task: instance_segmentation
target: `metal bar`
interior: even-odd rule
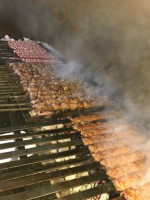
[[[8,69],[8,66],[4,63],[5,64],[0,64],[0,69],[4,68],[2,69]],[[1,51],[1,46],[0,49]]]
[[[0,72],[5,73],[9,73],[10,74],[11,73],[12,75],[13,71],[14,70],[10,70],[12,69],[10,68],[6,67],[8,68],[2,69],[0,67]]]
[[[80,132],[76,130],[72,127],[64,127],[62,128],[53,129],[51,130],[52,129],[48,130],[39,130],[35,132],[36,131],[32,132],[34,131],[30,132],[30,134],[34,134],[34,133],[38,134],[42,134],[53,133],[51,134],[57,133],[61,133],[74,131],[75,132]],[[65,125],[64,123],[63,125]]]
[[[16,75],[15,73],[13,76],[13,73],[8,71],[9,72],[2,72],[1,70],[0,74],[0,78],[5,78],[12,77],[12,79],[14,75],[16,76]]]
[[[8,48],[8,42],[6,41],[0,41],[0,46],[7,45]]]
[[[13,118],[12,120],[13,124],[12,122],[13,125],[17,123],[15,118],[14,118],[12,114],[10,114],[10,117]],[[16,147],[15,150],[21,150],[25,149],[25,146],[18,146],[20,147]],[[28,155],[24,155],[19,157],[21,159],[25,159],[27,156]],[[21,139],[16,139],[15,142],[20,142],[23,140]],[[14,133],[19,135],[20,133],[20,131],[17,131]],[[17,121],[18,121],[18,120],[17,119]]]
[[[19,78],[17,77],[15,78],[9,79],[9,83],[18,83],[19,85]],[[2,82],[7,83],[8,83],[8,80],[6,79],[0,79],[0,83],[4,83]]]
[[[0,70],[0,76],[1,78],[5,78],[6,80],[7,77],[11,77],[13,79],[14,78],[18,78],[19,79],[18,75],[12,70],[7,70],[3,71],[5,70]]]
[[[0,68],[0,74],[5,74],[3,73],[8,74],[6,73],[10,74],[15,73],[13,71],[7,68],[3,69]]]
[[[11,70],[11,67],[6,65],[0,65],[0,70],[5,70],[3,71],[7,70]],[[1,52],[1,47],[0,50]]]
[[[0,102],[6,104],[7,103],[8,105],[8,102],[14,104],[14,103],[18,103],[20,100],[20,103],[26,103],[27,101],[23,100],[26,99],[24,98],[20,99],[22,98],[19,99],[15,98],[9,98],[8,96],[8,99],[6,95],[6,98],[0,99]],[[26,98],[28,100],[29,103],[31,103],[29,99],[30,98]],[[26,97],[27,97],[27,96],[26,95]]]
[[[0,107],[8,107],[21,106],[28,105],[32,106],[32,103],[18,103],[14,104],[0,104]]]
[[[5,70],[0,70],[0,77],[2,78],[6,78],[8,76],[13,77],[11,78],[16,77],[18,76],[12,71],[8,70],[3,71]]]
[[[4,82],[0,83],[0,87],[3,88],[8,88],[13,87],[11,88],[15,87],[19,87],[22,88],[22,86],[19,86],[19,83],[15,82],[15,84],[12,84],[12,82],[10,87],[10,82],[8,85],[8,82],[6,82],[2,83]],[[17,85],[16,86],[16,84],[17,84]]]
[[[19,55],[16,54],[12,51],[8,49],[9,53],[10,52],[12,56],[7,56],[1,55],[1,60],[6,63],[9,61],[11,62],[12,60],[12,62],[15,61],[13,62],[17,61],[16,62],[20,60],[21,60],[21,58],[17,56]],[[5,49],[7,49],[6,46]]]
[[[44,123],[40,123],[30,124],[13,127],[1,128],[0,129],[0,134],[2,134],[16,131],[21,130],[25,130],[33,128],[36,128],[44,126],[48,126],[52,125],[54,126],[60,124],[66,124],[70,122],[70,121],[69,119],[61,120],[57,120],[57,121],[52,119],[51,121]]]
[[[45,187],[39,188],[32,190],[23,192],[18,194],[10,195],[5,197],[1,197],[0,200],[14,200],[12,199],[19,200],[31,200],[31,199],[45,196],[51,194],[61,191],[71,188],[83,185],[89,184],[93,182],[99,181],[101,178],[100,174],[99,173],[95,173],[95,174],[89,176],[83,177],[73,180],[62,183],[57,183],[57,184]]]
[[[15,55],[13,51],[7,50],[9,51],[4,51],[2,49],[0,53],[3,57],[3,55],[6,55],[10,56]]]
[[[4,109],[0,109],[0,112],[9,112],[20,111],[24,111],[27,110],[25,111],[29,110],[27,111],[34,109],[31,107],[27,108],[14,108]]]
[[[0,45],[4,44],[8,46],[8,41],[4,40],[1,40],[0,43]]]
[[[19,62],[19,63],[23,61],[20,59],[14,58],[16,59],[12,58],[6,57],[0,57],[3,59],[0,59],[6,63],[14,63]]]
[[[24,92],[23,88],[19,87],[21,88],[17,87],[19,88],[15,87],[17,88],[10,88],[12,87],[8,85],[8,87],[6,88],[2,88],[0,85],[0,93],[8,92],[12,93],[17,92]]]
[[[8,46],[2,45],[0,43],[0,52],[1,50],[0,54],[0,56],[2,52],[7,52],[11,53],[14,52],[6,47]]]
[[[0,92],[0,95],[5,95],[5,96],[9,95],[13,95],[20,94],[21,95],[25,93],[25,92],[22,91],[18,92],[20,91],[16,92],[8,91],[10,92]]]
[[[48,180],[58,178],[67,176],[80,173],[98,169],[100,167],[99,163],[89,163],[91,164],[87,164],[80,166],[70,168],[61,170],[48,173],[42,173],[34,175],[21,178],[8,181],[2,182],[0,185],[0,192],[5,191],[26,186],[32,185],[36,183],[48,181]],[[95,175],[87,176],[91,178],[90,179],[93,177],[95,178],[91,181],[92,183],[95,179],[97,177],[99,179],[96,179],[98,182],[98,180],[107,178],[106,172],[103,171],[103,172],[95,174],[98,175],[95,177],[93,176]],[[69,180],[69,184],[66,182],[60,184],[66,184],[67,184],[67,188],[68,186],[70,187],[76,186],[76,181],[80,179],[75,179],[72,184],[74,184],[75,185],[71,185]],[[87,178],[82,176],[83,180]],[[56,191],[56,187],[53,186],[51,186],[55,188],[55,192]],[[86,182],[83,183],[87,184]],[[65,187],[63,185],[61,186]],[[58,187],[57,190],[58,192]],[[70,186],[69,185],[70,183]]]
[[[7,98],[7,97],[3,99],[0,99],[0,102],[6,104],[8,104],[9,101],[11,104],[22,103],[31,103],[28,98],[24,99],[26,98],[19,99],[15,98]]]
[[[100,194],[107,193],[109,192],[107,191],[112,191],[114,189],[114,185],[113,187],[112,183],[108,182],[108,183],[101,185],[98,186],[84,191],[81,191],[77,193],[61,198],[59,199],[62,200],[86,200],[92,197],[94,197]],[[114,198],[113,200],[115,200]]]
[[[17,80],[17,77],[11,76],[13,75],[9,76],[0,76],[0,81],[5,81],[9,82],[6,80],[10,79],[11,81],[15,80],[16,77]]]
[[[65,134],[56,136],[52,136],[43,138],[33,139],[24,141],[16,142],[6,143],[4,144],[0,144],[0,149],[4,149],[16,147],[27,145],[34,144],[47,143],[47,142],[60,140],[67,139],[76,138],[74,137],[78,138],[82,136],[80,134],[78,131],[77,133],[69,134]]]
[[[2,43],[4,44],[0,44],[0,47],[2,51],[5,50],[9,51],[10,52],[11,51],[12,53],[12,49],[9,49],[11,48],[7,46],[9,45]]]
[[[10,89],[12,88],[5,89],[1,89],[0,87],[0,94],[3,93],[4,94],[5,93],[9,93],[7,92],[11,93],[22,92],[24,92],[22,88],[19,89],[17,88]]]
[[[8,81],[4,80],[0,80],[0,85],[5,85],[10,86],[10,83],[12,85],[16,85],[17,84],[18,86],[19,82],[20,81],[15,80],[17,81],[13,80],[15,81],[10,81],[8,84]]]
[[[15,78],[13,78],[9,79],[9,83],[19,83],[19,78],[17,77]],[[8,80],[3,78],[4,79],[0,79],[0,83],[6,82],[7,84],[8,82]]]
[[[3,98],[0,98],[0,102],[3,103],[8,103],[9,102],[13,104],[14,103],[20,103],[29,102],[30,104],[30,101],[27,96],[22,97],[24,96],[22,96],[18,97],[20,96],[15,97],[17,98],[13,97],[8,96],[8,98],[6,95],[6,97],[2,99]]]
[[[8,66],[5,66],[3,67],[1,64],[0,67],[0,71],[2,71],[7,72],[11,70],[6,67]]]
[[[0,83],[0,89],[14,89],[12,88],[17,89],[18,89],[18,88],[23,90],[22,86],[18,85],[7,85],[5,84],[1,85]]]
[[[13,95],[7,95],[3,96],[0,96],[0,99],[23,99],[28,97],[25,95],[18,95],[20,96],[16,95],[12,96]]]
[[[11,78],[9,77],[5,78],[7,77],[0,77],[0,83],[6,83],[6,85],[12,86],[8,84],[12,83],[15,83],[19,85],[19,79],[16,77]],[[8,80],[9,78],[9,82]]]
[[[19,95],[24,94],[26,93],[24,91],[20,89],[21,90],[13,89],[14,90],[8,89],[10,90],[0,90],[0,95],[6,96],[11,95],[17,95],[15,94]]]
[[[19,134],[18,136],[18,134],[8,135],[4,135],[0,136],[0,140],[2,141],[3,140],[8,140],[21,138],[32,137],[46,135],[53,134],[51,135],[58,134],[73,131],[73,129],[71,128],[60,128],[51,130],[40,131],[28,133]],[[76,133],[80,131],[78,131],[74,130]],[[70,136],[72,134],[71,132]]]
[[[17,84],[19,85],[19,80],[15,79],[17,80],[10,80],[9,84],[8,81],[7,81],[4,79],[0,79],[0,84],[4,84],[9,86],[10,83],[11,85],[14,84],[14,85]]]
[[[17,77],[15,73],[14,75],[14,72],[9,71],[11,70],[6,71],[0,70],[0,77],[3,78],[7,78],[5,77],[9,76],[13,78],[14,76]]]
[[[39,146],[34,148],[19,150],[9,152],[5,153],[1,153],[0,155],[0,159],[4,159],[9,158],[22,156],[24,155],[37,153],[41,152],[48,151],[61,148],[69,147],[74,146],[81,145],[83,144],[82,140],[77,140],[79,141],[73,141],[67,142],[56,144],[52,144]]]
[[[87,163],[89,163],[93,161],[89,155],[85,155],[84,157],[76,158],[59,162],[55,162],[50,164],[43,165],[41,164],[40,166],[33,168],[31,168],[31,165],[28,169],[26,166],[25,170],[21,168],[20,170],[16,169],[18,170],[11,172],[7,172],[0,175],[0,182],[6,181],[23,177],[30,175],[33,175],[43,173],[45,171],[49,171],[47,172],[59,170],[65,167],[66,168],[67,168],[72,165],[76,166],[77,165],[81,165]]]
[[[7,80],[5,76],[0,76],[0,79],[2,80],[6,79],[4,80]],[[8,79],[10,80],[15,80],[14,76],[11,76],[12,77]],[[16,78],[20,79],[17,77],[16,77]]]
[[[12,162],[2,163],[0,165],[0,170],[8,169],[11,168],[13,169],[17,167],[24,166],[28,166],[36,163],[40,163],[46,161],[54,159],[63,158],[75,155],[78,156],[82,154],[89,154],[89,149],[87,147],[83,146],[82,147],[75,149],[67,151],[57,153],[49,154],[38,156],[32,156],[27,158],[23,160],[11,161]]]
[[[21,60],[11,59],[12,60],[8,59],[3,60],[5,59],[2,60],[6,62],[5,63],[9,64],[10,63],[26,63],[20,59]]]
[[[19,81],[14,79],[11,79],[10,82],[8,83],[9,82],[5,79],[0,79],[0,83],[4,84],[9,85],[9,84],[10,83],[19,84]]]
[[[12,57],[5,56],[1,56],[1,60],[5,62],[6,63],[7,62],[11,62],[9,63],[13,62],[17,62],[21,61],[21,59],[16,57],[15,55],[12,55]],[[15,57],[14,58],[14,56],[15,56]]]

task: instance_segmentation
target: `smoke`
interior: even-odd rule
[[[78,20],[78,31],[74,31],[70,37],[66,36],[66,38],[62,37],[62,40],[69,41],[65,45],[65,50],[63,51],[67,57],[79,62],[78,66],[73,65],[69,65],[69,71],[67,65],[64,71],[67,72],[66,76],[71,74],[83,78],[83,79],[91,76],[93,80],[103,86],[102,90],[107,94],[115,99],[125,109],[126,113],[142,131],[147,129],[147,133],[149,131],[150,105],[150,92],[149,87],[150,81],[149,77],[150,73],[149,62],[150,64],[150,58],[149,54],[150,50],[150,41],[149,37],[150,33],[149,16],[150,4],[148,0],[142,1],[137,1],[133,0],[132,2],[128,0],[124,2],[118,0],[112,1],[108,0],[94,1],[91,3],[87,1],[80,6],[82,11],[81,13],[80,20]],[[62,44],[62,48],[64,47],[63,42],[60,42],[60,47]],[[79,2],[76,3],[78,6]]]
[[[149,0],[128,0],[124,1],[118,0],[78,0],[74,1],[68,0],[21,0],[6,0],[0,2],[0,19],[1,25],[0,36],[7,34],[15,38],[28,37],[31,39],[47,42],[60,51],[64,56],[70,60],[60,71],[62,76],[67,78],[75,77],[84,81],[89,80],[94,85],[96,92],[104,93],[108,95],[124,108],[125,116],[135,124],[136,128],[149,138],[150,122],[150,45],[150,25],[149,21],[150,15],[150,4]],[[145,152],[149,152],[149,139],[141,145],[140,143],[141,139],[137,139],[135,147]],[[148,167],[150,163],[150,159],[147,159]]]

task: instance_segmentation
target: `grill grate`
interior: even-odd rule
[[[0,200],[27,200],[31,199],[42,200],[55,199],[68,200],[72,199],[73,200],[90,199],[102,193],[109,193],[111,199],[118,200],[122,200],[108,176],[104,168],[98,163],[94,161],[87,146],[83,144],[81,133],[73,129],[69,116],[76,116],[93,113],[104,109],[104,107],[77,111],[69,111],[55,115],[54,115],[52,119],[36,118],[31,119],[29,113],[32,109],[31,103],[21,87],[18,78],[8,66],[4,64],[0,66],[0,147]],[[0,53],[1,57],[5,62],[12,61],[15,56],[8,47],[7,42],[0,41]],[[18,57],[15,61],[19,61]]]
[[[3,144],[0,145],[0,150],[8,148],[16,148],[13,151],[0,154],[0,159],[7,159],[11,157],[12,161],[0,164],[0,192],[0,200],[7,199],[35,199],[50,195],[55,193],[55,197],[50,199],[57,199],[57,193],[77,187],[99,182],[103,180],[108,180],[106,173],[102,166],[98,163],[94,162],[87,147],[84,146],[80,133],[74,130],[70,127],[43,131],[41,126],[41,131],[39,131],[39,125],[34,125],[34,132],[30,125],[26,125],[26,130],[22,129],[19,130],[19,134],[12,130],[8,130],[13,134],[7,136],[5,131],[0,137],[2,141],[10,141],[14,138],[14,141]],[[77,193],[67,196],[61,198],[64,199],[69,199],[71,196],[74,200],[78,195],[80,199],[86,199],[86,197],[91,197],[101,193],[102,192],[113,192],[115,189],[113,185],[109,180],[106,184],[99,185],[95,188],[88,189],[88,192],[82,191],[81,193]],[[63,181],[58,179],[75,175],[77,176],[79,174],[81,175],[71,180]],[[27,150],[26,145],[35,145]],[[22,141],[16,141],[15,140],[22,137]],[[36,184],[44,184],[44,186],[40,187]],[[26,156],[27,157],[21,160],[21,156]],[[19,149],[17,148],[24,146],[24,149]],[[56,179],[58,181],[53,184]],[[50,183],[47,186],[46,182]],[[35,130],[38,127],[38,131]],[[88,173],[85,176],[84,173]],[[116,192],[115,195],[119,195]]]
[[[18,58],[18,54],[17,56],[9,46],[7,41],[0,41],[0,60],[4,62],[11,62],[9,63],[18,62],[23,62],[19,56]]]
[[[5,65],[1,66],[0,67],[0,97],[0,112],[20,111],[26,110],[30,110],[32,109],[31,104],[25,95],[25,94],[22,87],[21,87],[17,76]],[[21,98],[24,96],[24,99]]]

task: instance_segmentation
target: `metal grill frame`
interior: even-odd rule
[[[110,199],[117,200],[125,199],[119,195],[107,174],[104,168],[100,163],[96,163],[90,153],[89,149],[83,143],[81,133],[73,129],[70,117],[95,113],[96,112],[106,110],[106,107],[95,108],[77,111],[68,111],[56,114],[50,119],[46,119],[39,117],[31,118],[29,113],[32,109],[28,96],[24,92],[18,77],[14,73],[5,63],[8,62],[22,62],[20,58],[10,49],[6,41],[0,41],[0,111],[0,117],[4,116],[3,122],[0,123],[0,141],[6,142],[8,143],[0,144],[0,150],[5,150],[11,148],[15,148],[15,151],[0,153],[0,160],[9,158],[13,159],[9,162],[3,163],[0,164],[0,200],[11,200],[13,199],[20,200],[39,199],[37,200],[53,199],[57,199],[57,194],[64,191],[67,191],[73,188],[89,184],[96,183],[97,185],[88,189],[60,197],[61,200],[78,200],[91,198],[102,193],[110,193]],[[52,184],[52,180],[62,178],[76,174],[81,174],[87,172],[86,176],[81,176],[81,177]],[[53,126],[52,130],[40,130],[38,129],[46,126]],[[26,149],[26,145],[36,145],[28,149]],[[56,161],[45,165],[42,164],[51,161]],[[110,110],[113,106],[108,106],[107,109]],[[7,135],[5,134],[12,132],[12,135]],[[105,180],[106,184],[103,184],[103,180]],[[24,140],[30,137],[30,140]],[[13,139],[13,143],[9,141]],[[20,160],[12,160],[16,158]],[[66,157],[69,160],[65,160]],[[27,156],[33,154],[29,157]]]

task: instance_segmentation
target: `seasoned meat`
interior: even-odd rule
[[[116,140],[124,138],[122,137],[124,136],[120,133],[116,134],[111,134],[107,133],[109,134],[102,134],[91,136],[92,137],[83,138],[83,140],[86,145],[95,144],[101,143],[104,142],[111,142],[109,141],[114,142]]]
[[[116,187],[119,191],[122,191],[128,188],[131,188],[134,184],[134,186],[138,186],[139,182],[141,182],[143,178],[146,174],[146,171],[143,171],[139,172],[128,174],[122,177],[118,178],[116,178],[113,182]]]
[[[87,130],[85,130],[81,131],[81,134],[85,137],[91,137],[91,136],[103,134],[108,133],[108,129],[105,127],[101,127],[99,128],[95,128]]]
[[[71,118],[71,120],[73,123],[77,123],[90,122],[98,120],[105,119],[115,118],[119,117],[121,113],[119,112],[109,111],[111,112],[106,112],[90,115],[86,115],[77,117]]]
[[[8,44],[14,51],[18,56],[22,58],[22,60],[28,63],[43,63],[47,64],[49,63],[53,64],[57,63],[61,64],[62,62],[59,60],[58,60],[53,56],[49,53],[46,52],[46,50],[39,46],[36,42],[32,41],[24,41],[20,40],[16,41],[10,41],[9,39]],[[24,76],[28,75],[26,74],[28,73],[24,73]]]
[[[142,160],[145,159],[145,156],[142,154],[138,152],[130,152],[128,153],[122,154],[118,156],[112,157],[110,157],[101,161],[102,165],[106,166],[106,168],[113,168],[123,165],[128,164],[134,162],[138,160]],[[98,161],[100,159],[96,157],[96,156],[95,154],[95,159]]]
[[[83,88],[81,83],[74,80],[70,81],[64,80],[57,75],[56,65],[38,63],[30,63],[30,58],[28,59],[29,63],[28,64],[14,63],[10,64],[14,71],[14,72],[18,74],[21,80],[21,83],[25,91],[28,93],[33,104],[35,115],[43,115],[49,112],[53,114],[56,112],[63,112],[66,110],[75,110],[83,108],[96,107],[100,106],[105,103],[106,104],[111,104],[112,102],[107,98],[97,97],[97,98],[88,93],[87,89]],[[20,48],[22,45],[26,52],[26,43],[22,42],[16,43],[10,42],[10,46],[17,45],[17,46],[13,48]],[[34,51],[35,44],[31,42],[27,48],[28,50],[33,47],[31,52]],[[40,55],[36,53],[41,50],[37,47],[37,51],[35,53],[35,57]],[[32,54],[26,54],[26,56],[32,57]],[[35,58],[35,62],[38,62],[39,58]],[[17,51],[20,52],[20,49]],[[41,52],[45,51],[42,50]]]
[[[117,156],[122,155],[120,154],[128,153],[130,152],[130,148],[129,147],[124,145],[124,146],[119,147],[115,147],[111,149],[102,151],[99,151],[95,153],[93,153],[93,156],[96,157],[97,160],[100,161],[104,159],[106,159],[110,157]]]
[[[150,194],[149,190],[150,186],[150,183],[145,183],[147,184],[141,185],[140,187],[132,188],[134,187],[130,188],[129,188],[123,191],[123,193],[126,199],[133,200],[149,200],[150,198]]]
[[[89,145],[89,148],[92,153],[96,153],[102,151],[103,151],[117,147],[119,148],[120,147],[124,145],[124,142],[119,140],[117,140],[110,142],[111,141],[107,141],[105,142],[103,141],[96,144]]]
[[[128,165],[123,165],[118,167],[107,169],[107,173],[110,174],[108,175],[114,178],[118,178],[130,173],[133,173],[144,170],[145,162],[145,160],[138,160],[140,161],[136,161],[132,163],[126,164]]]
[[[74,127],[75,129],[80,131],[85,130],[92,129],[101,128],[99,127],[103,125],[104,126],[105,124],[107,128],[108,126],[108,124],[103,122],[99,122],[95,123],[90,123],[75,125]]]

